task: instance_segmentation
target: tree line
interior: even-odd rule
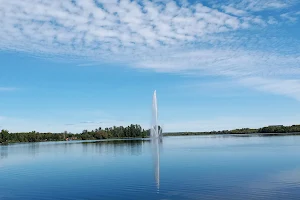
[[[73,133],[66,132],[60,133],[53,133],[49,132],[45,133],[36,132],[36,131],[16,133],[11,133],[7,130],[1,130],[0,135],[0,144],[16,143],[21,142],[36,142],[53,141],[76,140],[96,140],[100,139],[119,138],[145,138],[150,136],[150,130],[144,130],[140,125],[132,124],[126,127],[120,126],[115,126],[103,129],[100,127],[94,130],[89,131],[87,130],[83,130],[82,133],[77,134]]]
[[[11,133],[7,130],[1,130],[0,135],[0,144],[4,144],[22,142],[36,142],[53,141],[76,140],[94,140],[116,138],[145,138],[150,136],[150,129],[143,129],[140,125],[132,124],[126,127],[120,126],[115,126],[103,129],[100,127],[94,130],[89,131],[85,130],[78,134],[66,132],[60,133],[53,133],[49,132],[45,133],[36,132],[36,131],[29,132],[15,133]],[[228,130],[217,131],[203,132],[181,132],[165,133],[164,136],[194,135],[202,135],[225,134],[260,134],[295,133],[300,134],[300,125],[285,126],[279,125],[281,126],[269,126],[256,129],[244,128],[240,129]],[[158,129],[161,129],[160,125]]]
[[[284,126],[280,125],[276,126],[269,126],[256,129],[246,128],[230,130],[213,131],[207,132],[176,132],[168,133],[167,135],[171,136],[186,135],[204,135],[223,134],[258,134],[277,133],[299,133],[300,135],[300,125]]]

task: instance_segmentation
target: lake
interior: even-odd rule
[[[163,141],[133,140],[83,141],[15,144],[7,146],[0,146],[0,199],[44,200],[57,199],[65,200],[76,199],[155,199],[174,199],[178,200],[189,199],[226,199],[230,200],[239,199],[290,199],[300,199],[300,136],[248,137],[226,136],[181,136],[179,137],[164,137]]]

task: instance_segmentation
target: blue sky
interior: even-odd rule
[[[159,120],[165,131],[203,131],[250,127],[259,127],[271,124],[281,124],[288,125],[300,123],[300,37],[300,3],[295,0],[267,0],[263,1],[253,0],[198,1],[150,0],[117,1],[113,0],[16,0],[8,1],[0,0],[0,128],[16,131],[65,131],[80,132],[84,129],[138,123],[148,129],[151,118],[151,102],[153,90],[157,90],[159,113]]]

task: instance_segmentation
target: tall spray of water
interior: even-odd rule
[[[157,102],[156,89],[153,94],[152,105],[152,120],[150,132],[151,136],[151,138],[157,138],[161,136],[161,130],[158,125],[158,113]]]
[[[153,160],[155,172],[154,171],[155,177],[155,179],[157,187],[157,192],[159,192],[160,182],[160,150],[162,143],[162,130],[160,126],[158,124],[158,109],[157,102],[156,89],[153,94],[152,103],[152,116],[150,133],[151,135],[150,134],[152,141],[152,150]]]

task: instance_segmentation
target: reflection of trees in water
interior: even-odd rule
[[[26,153],[33,157],[38,156],[41,152],[48,151],[56,151],[59,147],[62,151],[60,152],[66,153],[64,154],[71,152],[77,148],[77,147],[82,146],[82,150],[84,154],[94,153],[101,154],[109,154],[114,156],[123,155],[130,155],[135,156],[143,154],[144,144],[149,144],[151,140],[143,139],[126,139],[122,140],[106,140],[100,141],[68,142],[59,142],[33,143],[17,144],[14,147],[15,150],[18,149],[18,151]],[[0,146],[0,159],[4,159],[4,158],[8,157],[9,146]]]
[[[13,147],[7,146],[0,146],[0,159],[3,159],[8,157],[8,154],[9,148],[16,148],[19,150],[17,151],[24,152],[28,152],[28,154],[33,156],[33,157],[37,155],[39,152],[39,144],[37,143],[32,143],[28,144],[17,146],[19,145],[17,145]],[[14,151],[13,149],[10,150]]]
[[[64,152],[65,154],[69,151],[72,146],[72,143],[64,142],[66,143],[63,143]]]
[[[0,146],[0,159],[3,159],[8,157],[8,147],[6,146]]]
[[[29,143],[28,146],[28,153],[34,157],[39,154],[39,152],[40,144],[38,143]]]
[[[8,157],[8,153],[9,149],[12,151],[17,151],[26,153],[25,152],[34,157],[35,156],[39,154],[39,150],[40,144],[38,143],[29,143],[27,144],[15,144],[12,146],[0,146],[0,159],[3,159]]]
[[[130,155],[141,155],[143,152],[143,146],[145,143],[149,143],[149,140],[136,140],[132,139],[134,140],[108,140],[104,141],[88,142],[84,142],[82,143],[83,147],[83,152],[86,153],[91,152],[95,152],[101,154],[103,153],[108,154],[113,154],[114,156],[119,155],[129,154]]]

